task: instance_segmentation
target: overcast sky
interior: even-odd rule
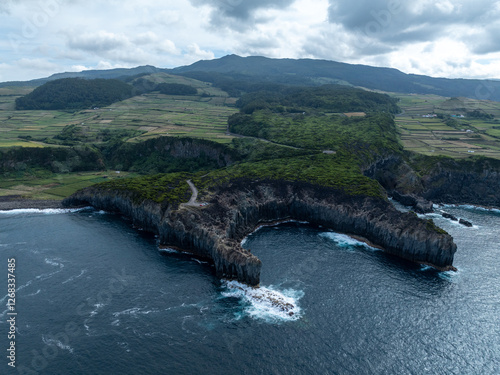
[[[201,59],[211,59],[234,53],[242,56],[255,55],[279,58],[313,58],[396,68],[404,72],[444,77],[483,78],[500,78],[500,1],[484,0],[257,0],[0,0],[0,81],[23,80],[44,77],[57,72],[139,66],[147,64],[166,68],[190,64]]]

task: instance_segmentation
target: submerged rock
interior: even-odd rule
[[[392,191],[391,195],[392,195],[393,199],[402,204],[406,206],[411,207],[415,212],[423,214],[433,212],[433,203],[421,197],[411,194],[402,194],[397,191]]]
[[[444,212],[442,213],[442,217],[455,221],[458,221],[458,218],[451,214]]]
[[[414,208],[415,212],[424,214],[433,212],[433,203],[422,198],[417,198],[417,201],[413,208]]]
[[[466,220],[461,218],[459,221],[459,223],[467,227],[472,227],[473,225],[472,223]]]

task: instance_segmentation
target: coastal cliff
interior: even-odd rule
[[[472,158],[461,160],[456,160],[444,157],[429,157],[410,155],[409,159],[398,155],[391,155],[385,158],[381,158],[364,169],[364,175],[376,179],[394,199],[405,205],[416,207],[416,211],[427,212],[429,209],[417,209],[426,205],[424,201],[437,203],[458,204],[471,204],[483,206],[500,208],[500,161],[486,158]]]
[[[291,220],[303,220],[338,231],[362,237],[390,253],[409,260],[432,265],[441,269],[451,269],[456,246],[451,236],[437,227],[430,221],[420,219],[412,213],[401,213],[394,208],[391,203],[382,198],[347,194],[339,190],[301,182],[288,182],[280,180],[260,180],[241,178],[231,180],[205,195],[207,206],[194,207],[176,203],[156,202],[152,200],[139,200],[126,190],[113,191],[96,185],[79,191],[62,202],[66,206],[76,206],[89,204],[99,209],[119,212],[132,218],[134,224],[159,236],[161,245],[177,247],[212,261],[218,277],[236,279],[251,285],[259,285],[262,262],[249,251],[240,247],[241,240],[261,224]]]

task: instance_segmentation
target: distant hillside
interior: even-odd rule
[[[260,81],[269,82],[307,84],[314,85],[332,83],[341,83],[390,92],[428,94],[433,94],[451,97],[465,97],[500,101],[500,82],[495,80],[477,80],[434,78],[421,75],[407,74],[395,69],[356,65],[323,60],[301,59],[273,59],[262,57],[242,57],[234,55],[230,55],[219,59],[199,61],[191,65],[173,69],[172,73],[184,75],[199,79],[210,79],[208,73],[220,80],[222,75],[234,77],[238,80],[255,81],[257,76]]]
[[[12,81],[0,83],[0,88],[16,86],[36,87],[40,86],[47,82],[65,78],[73,78],[96,79],[100,78],[103,79],[123,79],[126,77],[137,76],[143,74],[151,74],[166,71],[163,69],[157,68],[153,66],[141,66],[139,67],[129,69],[125,68],[121,68],[106,70],[88,70],[80,72],[72,72],[58,73],[46,78],[38,79],[27,81]]]
[[[241,57],[234,54],[217,59],[199,61],[191,65],[170,69],[163,69],[152,66],[142,66],[130,69],[90,70],[77,73],[73,72],[56,74],[46,78],[22,82],[8,82],[0,83],[0,87],[17,86],[37,87],[47,82],[63,78],[74,78],[97,79],[95,78],[130,80],[137,77],[159,73],[167,73],[192,78],[200,81],[209,82],[234,96],[239,96],[243,92],[249,92],[261,90],[258,85],[282,84],[304,86],[316,86],[326,84],[338,84],[363,87],[369,89],[400,93],[434,94],[449,97],[464,97],[476,99],[500,101],[500,80],[480,80],[435,78],[421,75],[407,74],[395,69],[349,64],[332,61],[307,59],[273,59],[262,57]],[[140,85],[134,85],[141,91]]]
[[[82,109],[94,107],[106,106],[118,101],[123,100],[132,96],[132,86],[118,80],[110,79],[99,79],[89,80],[78,78],[65,78],[48,82],[33,91],[27,95],[16,99],[16,109],[21,110],[41,110]]]

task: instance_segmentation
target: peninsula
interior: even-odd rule
[[[453,258],[457,248],[451,236],[428,219],[421,218],[416,214],[433,211],[433,203],[453,203],[500,207],[500,165],[497,139],[500,110],[494,104],[471,99],[419,96],[408,93],[388,94],[362,89],[332,76],[316,77],[314,69],[293,78],[270,65],[282,66],[283,61],[265,60],[267,75],[240,71],[242,59],[232,56],[219,61],[227,72],[212,70],[218,61],[170,71],[148,68],[132,71],[129,76],[110,76],[111,80],[91,80],[92,71],[79,78],[50,79],[34,90],[23,85],[3,89],[2,120],[6,125],[6,143],[23,146],[6,148],[0,152],[0,169],[3,175],[4,196],[38,199],[65,198],[62,203],[66,207],[88,205],[129,216],[135,225],[158,235],[161,245],[182,249],[212,262],[219,277],[234,279],[256,287],[260,281],[261,261],[241,245],[241,240],[260,225],[291,220],[304,221],[361,238],[395,256],[444,270],[453,270]],[[390,196],[413,210],[404,214],[394,208]],[[288,61],[304,68],[310,63]],[[54,92],[72,93],[60,96],[54,101]],[[103,87],[114,95],[103,96]]]

